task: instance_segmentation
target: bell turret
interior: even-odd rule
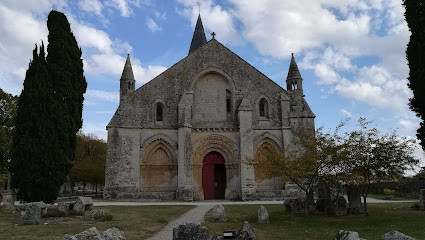
[[[135,81],[133,72],[132,68],[129,54],[128,54],[120,80],[120,104],[127,96],[130,92],[134,92],[135,88]]]

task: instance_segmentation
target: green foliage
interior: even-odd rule
[[[415,140],[399,136],[394,132],[383,134],[376,128],[370,127],[371,122],[359,117],[357,130],[347,132],[341,136],[338,131],[346,124],[342,122],[335,130],[333,134],[324,133],[320,127],[314,136],[302,133],[297,134],[290,149],[286,149],[281,153],[270,151],[266,152],[267,157],[263,159],[261,163],[256,163],[256,168],[269,177],[280,176],[295,183],[307,193],[319,183],[329,189],[335,189],[337,197],[343,183],[356,187],[364,198],[364,207],[367,214],[367,207],[366,198],[371,190],[371,186],[379,182],[387,182],[393,179],[401,178],[405,171],[420,163],[413,155]]]
[[[37,53],[37,48],[33,52],[33,58],[27,71],[23,90],[19,99],[12,155],[11,171],[12,175],[12,185],[19,189],[18,198],[27,201],[36,201],[53,202],[57,197],[58,191],[73,164],[75,152],[76,134],[82,124],[82,114],[83,94],[87,87],[83,73],[83,67],[81,57],[81,51],[76,42],[65,15],[59,12],[53,11],[49,14],[47,23],[49,34],[48,57],[44,56],[44,44]]]
[[[98,184],[103,184],[105,179],[105,172],[106,156],[107,144],[103,141],[98,139],[93,136],[87,135],[81,133],[77,135],[77,139],[76,152],[74,164],[68,176],[69,180],[73,182],[82,182]]]
[[[425,67],[425,2],[422,0],[403,0],[403,4],[406,10],[405,15],[406,20],[411,33],[410,40],[406,52],[408,62],[410,71],[409,70],[408,86],[413,92],[413,96],[410,100],[410,109],[416,113],[416,115],[422,119],[420,127],[417,131],[417,136],[421,143],[423,149],[425,150]]]
[[[390,190],[392,189],[385,188],[383,191],[385,195],[394,195],[395,194],[395,190]]]
[[[0,179],[7,178],[8,172],[8,167],[10,160],[11,156],[11,150],[16,116],[16,109],[18,98],[17,96],[14,96],[5,92],[0,88]]]

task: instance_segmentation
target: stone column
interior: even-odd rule
[[[283,148],[287,148],[290,144],[292,140],[291,137],[290,115],[290,99],[288,95],[283,93],[281,95],[281,109],[282,117],[281,115],[282,127],[282,139],[283,143],[282,146]]]
[[[255,189],[254,170],[253,166],[246,163],[246,161],[253,159],[253,145],[252,114],[253,110],[250,103],[248,99],[244,97],[240,105],[238,110],[239,124],[240,151],[241,165],[241,186],[242,198],[243,200],[247,199],[252,198],[255,193]]]
[[[193,93],[189,92],[184,94],[181,99],[178,105],[179,128],[178,129],[178,188],[176,192],[176,199],[183,201],[193,201],[193,186],[191,176],[191,160],[192,154],[191,131],[191,109],[193,101]]]

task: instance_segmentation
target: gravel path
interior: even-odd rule
[[[190,210],[176,219],[172,221],[165,227],[159,232],[155,234],[152,238],[149,238],[149,240],[167,240],[172,239],[173,229],[178,227],[179,225],[187,223],[202,223],[204,218],[205,213],[213,207],[215,205],[210,203],[211,204],[206,204],[200,205]]]

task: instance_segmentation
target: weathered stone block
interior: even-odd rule
[[[95,209],[91,211],[90,212],[90,216],[91,220],[93,220],[99,217],[104,217],[105,215],[105,213],[103,209]]]
[[[208,235],[208,231],[206,227],[204,227],[199,224],[189,223],[185,224],[173,229],[173,240],[213,240],[212,236]]]
[[[41,224],[42,222],[42,204],[41,204],[38,202],[34,202],[32,203],[28,203],[23,206],[23,211],[21,211],[21,217],[25,225],[32,225]]]
[[[16,195],[13,191],[9,190],[6,190],[2,192],[1,191],[2,199],[1,207],[4,208],[12,210],[16,210],[16,208],[14,204],[15,199]]]
[[[216,222],[221,222],[225,221],[225,210],[224,206],[220,204],[220,205],[213,206],[215,207],[213,209],[211,221]]]
[[[421,210],[425,210],[425,189],[421,189],[420,191],[419,202],[419,209]]]
[[[62,212],[66,212],[72,209],[73,209],[73,207],[75,203],[76,202],[59,202],[57,206],[57,209]]]
[[[101,238],[105,240],[125,240],[126,238],[124,232],[117,228],[113,227],[111,228],[110,228],[101,233]]]
[[[251,226],[250,225],[247,221],[244,221],[243,226],[237,231],[236,238],[238,240],[255,240],[256,238],[255,233]]]
[[[333,239],[334,240],[363,240],[358,236],[360,235],[356,232],[341,230],[340,230]]]
[[[91,211],[93,206],[93,201],[91,197],[78,197],[73,208],[73,210],[80,212],[89,211]]]
[[[396,231],[392,231],[387,233],[383,235],[382,236],[382,240],[417,240],[413,238],[400,232]]]
[[[262,205],[261,205],[258,210],[258,214],[257,212],[258,218],[258,222],[261,223],[269,223],[269,215],[267,209]]]
[[[123,232],[117,228],[113,227],[108,229],[101,233],[95,228],[97,227],[93,227],[91,228],[86,230],[82,232],[75,235],[68,235],[68,234],[64,236],[64,240],[125,240],[126,238],[124,232]]]

